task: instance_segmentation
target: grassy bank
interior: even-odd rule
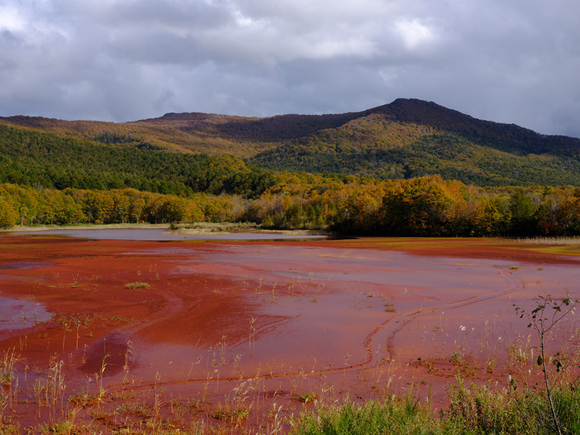
[[[364,404],[345,403],[339,406],[322,407],[302,414],[291,422],[293,434],[307,435],[338,434],[440,434],[550,434],[558,433],[546,395],[542,391],[532,392],[515,387],[493,391],[485,387],[471,386],[467,387],[460,381],[450,389],[448,409],[434,414],[428,405],[422,404],[412,396],[394,396],[382,402],[371,401]],[[554,398],[558,421],[562,434],[580,434],[580,391],[573,385],[563,385],[554,391]]]
[[[106,394],[99,396],[80,393],[70,397],[68,415],[51,421],[24,428],[12,414],[5,412],[0,428],[0,434],[89,434],[94,433],[167,435],[172,434],[268,434],[319,435],[351,434],[355,435],[384,434],[424,434],[437,435],[474,434],[557,434],[558,430],[545,393],[541,391],[530,391],[514,386],[493,390],[483,386],[466,385],[460,380],[449,387],[449,407],[435,412],[425,401],[420,401],[413,395],[391,395],[383,400],[376,400],[359,403],[347,400],[340,404],[314,400],[314,407],[306,407],[296,415],[279,416],[274,406],[269,416],[255,426],[246,422],[252,410],[226,403],[206,408],[206,404],[193,401],[173,402],[174,410],[187,410],[191,415],[174,412],[173,416],[163,416],[156,403],[121,401],[110,411],[103,405],[108,402]],[[560,386],[553,390],[556,417],[562,434],[580,434],[580,391],[572,384]],[[87,408],[93,419],[91,423],[74,418],[80,408]],[[4,397],[4,405],[13,406],[8,397]],[[125,415],[132,418],[119,418]]]

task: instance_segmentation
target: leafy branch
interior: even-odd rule
[[[537,363],[542,369],[545,387],[551,411],[553,421],[559,435],[563,435],[553,400],[552,388],[547,368],[546,359],[546,347],[545,343],[547,334],[562,320],[569,314],[574,314],[578,301],[571,298],[567,294],[567,297],[560,300],[554,298],[549,294],[539,295],[536,308],[529,312],[523,308],[514,305],[516,313],[522,318],[526,317],[529,321],[527,327],[535,330],[539,340],[540,354],[537,359]],[[552,360],[557,373],[564,369],[559,351]]]

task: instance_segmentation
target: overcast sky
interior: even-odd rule
[[[313,114],[359,111],[391,102],[398,97],[429,100],[482,119],[513,123],[547,134],[580,135],[580,1],[576,0],[0,0],[0,116],[33,115],[65,119],[127,121],[160,116],[168,112],[202,112],[254,116],[267,116],[290,113]]]

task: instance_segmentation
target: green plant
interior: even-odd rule
[[[462,355],[460,352],[456,352],[452,354],[450,358],[450,361],[452,364],[457,366],[462,365],[463,361],[462,360]]]
[[[132,403],[125,403],[121,405],[115,409],[115,414],[125,416],[129,415],[143,419],[148,419],[154,416],[154,411],[152,408],[145,405],[142,403],[134,402]]]
[[[83,388],[82,387],[81,391],[74,394],[69,397],[68,401],[79,407],[84,408],[90,407],[97,404],[101,402],[101,396],[97,393],[91,393]]]
[[[16,375],[16,369],[15,367],[17,363],[23,360],[20,356],[15,354],[15,348],[9,350],[5,350],[0,360],[0,387],[5,387],[10,388],[14,379]]]
[[[213,413],[213,417],[219,420],[238,425],[248,418],[249,414],[249,410],[245,407],[231,407],[231,406],[218,404],[217,410]]]
[[[45,377],[40,377],[36,378],[33,386],[35,397],[39,407],[44,406],[48,407],[53,419],[55,418],[58,404],[60,409],[64,413],[65,395],[66,388],[64,370],[64,361],[58,359],[54,356],[50,358],[48,369]]]
[[[318,398],[318,394],[317,393],[310,391],[312,392],[300,393],[294,393],[293,397],[299,401],[303,403],[313,402]]]
[[[74,428],[74,423],[67,421],[60,422],[51,424],[46,423],[39,426],[38,429],[42,435],[58,434],[62,434],[66,435],[71,434],[77,432],[73,432]]]
[[[152,286],[148,283],[144,282],[134,282],[126,284],[125,285],[124,287],[128,289],[134,289],[149,288]]]
[[[384,307],[385,305],[385,312],[396,312],[396,308],[392,302],[385,302]]]
[[[433,418],[430,409],[426,406],[420,405],[416,398],[409,396],[395,396],[391,400],[380,402],[370,401],[360,405],[347,400],[343,405],[324,406],[301,414],[296,418],[289,421],[292,428],[291,434],[350,434],[354,435],[402,433],[425,434],[445,433],[441,426],[452,426],[441,419]]]
[[[0,422],[0,434],[3,435],[18,435],[21,433],[19,424],[17,423],[8,423]]]
[[[522,419],[522,412],[526,412],[529,407],[529,402],[525,395],[516,395],[504,390],[495,391],[483,386],[471,385],[467,387],[460,376],[458,376],[456,385],[450,386],[449,397],[449,408],[441,414],[442,418],[454,423],[461,429],[461,433],[491,433],[512,434],[535,433],[535,419]]]

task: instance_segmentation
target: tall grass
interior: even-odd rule
[[[532,394],[512,388],[493,391],[486,387],[465,386],[461,380],[449,392],[450,403],[448,409],[436,413],[426,404],[420,403],[411,396],[395,396],[385,401],[369,401],[362,404],[358,404],[348,401],[341,405],[323,406],[303,413],[290,421],[291,433],[296,435],[379,434],[430,434],[434,435],[475,434],[535,435],[542,434],[552,434],[556,432],[548,400],[543,393]],[[562,432],[566,434],[580,434],[580,391],[570,386],[562,386],[553,392]]]
[[[78,404],[74,398],[68,399],[73,411],[83,409],[95,420],[90,423],[74,419],[74,413],[56,413],[57,408],[65,409],[66,405],[62,400],[64,386],[60,361],[52,360],[46,378],[39,378],[43,387],[37,396],[38,405],[49,407],[50,421],[41,423],[35,428],[28,428],[28,433],[97,433],[103,429],[110,430],[114,433],[181,434],[230,433],[285,433],[297,435],[350,434],[429,434],[433,435],[478,434],[529,434],[539,435],[556,433],[551,407],[546,394],[541,387],[529,388],[516,381],[507,386],[494,388],[478,385],[466,385],[460,376],[449,387],[447,396],[448,404],[443,411],[433,409],[430,401],[417,399],[413,392],[402,395],[385,390],[382,399],[359,402],[348,400],[340,403],[329,396],[306,403],[298,415],[280,414],[281,406],[273,405],[269,420],[261,420],[261,427],[249,422],[257,408],[254,402],[258,398],[248,394],[253,387],[244,380],[233,390],[224,403],[170,401],[171,414],[159,412],[157,392],[154,403],[126,395],[108,398],[104,397],[99,402]],[[562,434],[580,434],[580,391],[575,383],[565,377],[552,389],[552,396]],[[0,423],[0,433],[24,433],[13,417]]]
[[[410,396],[394,396],[390,399],[382,402],[370,401],[363,404],[357,404],[349,401],[339,406],[331,406],[319,408],[302,414],[290,423],[294,434],[306,434],[310,435],[327,434],[351,434],[355,435],[382,434],[402,434],[406,433],[419,434],[444,433],[458,433],[453,422],[442,419],[434,418],[429,407],[420,403]]]

